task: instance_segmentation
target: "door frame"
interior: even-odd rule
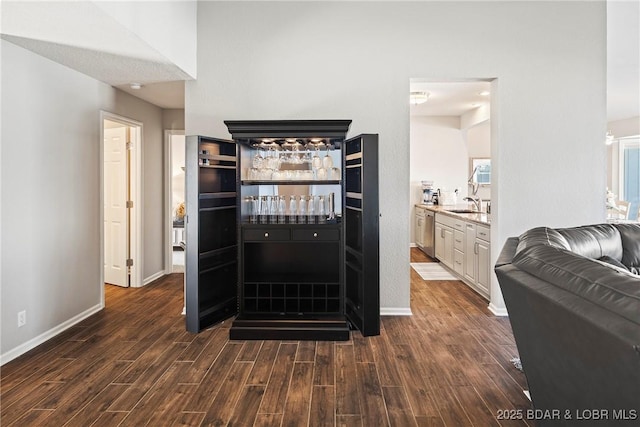
[[[172,236],[173,232],[172,221],[173,216],[172,201],[172,144],[171,137],[174,135],[185,135],[185,130],[178,130],[166,129],[164,132],[164,208],[165,215],[164,228],[165,256],[164,265],[165,274],[169,274],[173,272],[173,240]]]
[[[104,121],[108,120],[122,124],[133,129],[134,136],[131,140],[129,185],[134,208],[131,209],[130,224],[130,257],[135,261],[131,267],[130,282],[130,287],[139,287],[143,286],[142,274],[143,270],[142,243],[143,218],[142,211],[143,207],[142,198],[142,151],[143,123],[101,109],[100,113],[99,172],[99,200],[100,260],[100,277],[102,305],[104,306],[104,246],[105,242],[104,227]]]

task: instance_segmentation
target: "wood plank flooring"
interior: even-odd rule
[[[486,310],[487,302],[459,281],[424,281],[411,270],[411,317],[383,317],[381,336],[364,338],[356,331],[349,342],[279,341],[228,341],[229,320],[197,335],[185,332],[182,310],[182,274],[172,274],[140,289],[106,288],[106,309],[1,368],[0,425],[7,426],[315,426],[527,426],[524,420],[496,420],[499,410],[531,408],[522,391],[526,386],[525,377],[509,362],[517,353],[508,319],[495,317]],[[412,249],[412,262],[430,261],[419,250]]]

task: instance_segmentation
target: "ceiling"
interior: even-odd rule
[[[184,81],[192,79],[189,75],[169,61],[132,32],[124,30],[121,25],[92,2],[87,1],[65,2],[62,9],[59,2],[44,2],[2,1],[2,38],[120,89],[162,108],[184,108]],[[640,1],[609,1],[607,3],[607,102],[608,122],[640,115]],[[427,103],[410,109],[412,114],[447,115],[459,115],[476,102],[483,102],[483,98],[478,98],[478,86],[487,82],[453,82],[442,85],[426,82],[415,82],[416,86],[412,82],[412,90],[428,90],[432,95]],[[142,83],[142,88],[138,90],[131,89],[129,83]]]
[[[410,85],[410,92],[425,92],[429,94],[427,102],[416,105],[410,104],[410,116],[460,116],[467,112],[489,103],[490,96],[486,95],[481,95],[481,93],[490,91],[490,82],[484,81],[462,81],[440,82],[416,82],[412,81]]]

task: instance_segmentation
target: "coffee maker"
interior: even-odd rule
[[[433,181],[421,181],[422,187],[423,196],[422,203],[426,205],[434,205],[434,195],[435,193],[433,187]]]

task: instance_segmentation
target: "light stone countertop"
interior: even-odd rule
[[[469,209],[469,205],[465,203],[464,204],[450,205],[434,205],[416,204],[416,208],[423,208],[437,213],[441,213],[450,216],[473,222],[481,225],[490,227],[491,221],[491,215],[489,215],[485,212],[475,213],[462,213],[450,212],[449,209],[454,209],[458,210],[463,209]]]

